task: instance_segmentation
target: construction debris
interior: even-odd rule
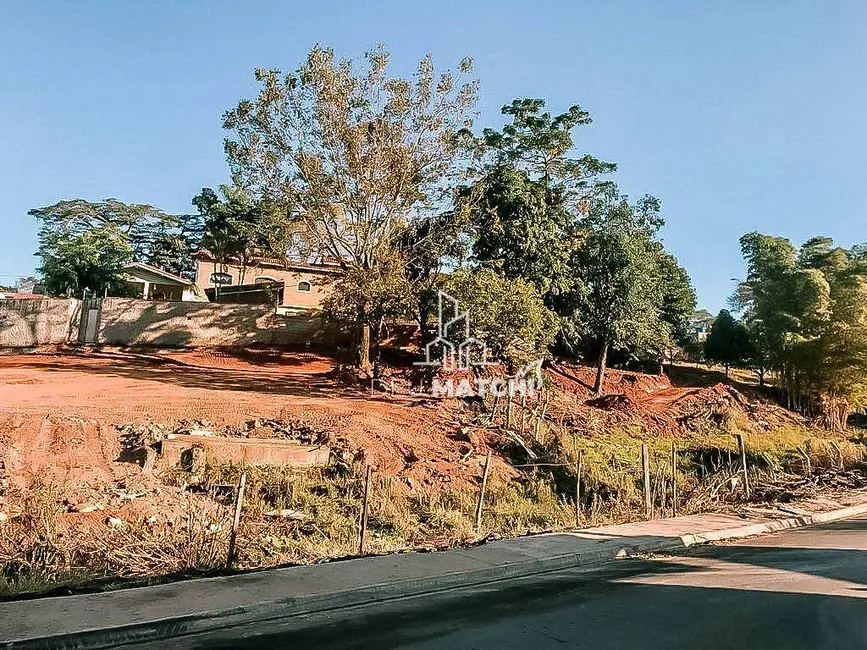
[[[263,516],[269,518],[276,518],[303,521],[307,516],[302,512],[298,510],[288,509],[282,509],[278,510],[272,510],[263,513]]]
[[[208,464],[278,465],[282,466],[303,467],[324,466],[329,461],[330,449],[325,446],[302,445],[293,440],[267,439],[251,439],[209,436],[204,437],[187,434],[171,434],[161,443],[160,466],[172,467],[180,464],[196,475]]]

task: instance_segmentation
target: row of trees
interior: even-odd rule
[[[859,246],[848,249],[837,247],[827,237],[814,237],[797,250],[788,239],[752,232],[743,236],[740,241],[747,268],[747,278],[740,283],[730,302],[743,314],[743,321],[737,321],[725,310],[717,317],[705,346],[706,359],[724,364],[755,369],[762,384],[766,370],[772,372],[782,401],[789,407],[811,416],[818,416],[825,426],[832,429],[844,429],[850,413],[867,408],[867,247]]]
[[[337,59],[332,50],[316,46],[296,71],[256,70],[260,93],[224,114],[225,147],[233,182],[218,193],[206,189],[194,198],[198,215],[168,215],[150,206],[128,206],[112,200],[94,204],[74,200],[30,212],[40,220],[41,271],[50,291],[75,293],[114,281],[121,262],[136,258],[185,276],[191,272],[192,253],[201,246],[222,260],[246,261],[254,257],[317,256],[338,260],[345,268],[325,309],[330,316],[356,324],[360,365],[366,365],[391,321],[413,317],[428,338],[438,288],[453,293],[471,313],[477,332],[501,358],[515,365],[546,355],[551,346],[596,360],[599,390],[609,358],[659,360],[666,348],[684,339],[696,300],[686,272],[662,246],[660,202],[650,196],[631,202],[609,178],[617,166],[575,149],[575,132],[592,121],[578,105],[559,115],[548,112],[542,99],[517,99],[502,109],[507,122],[501,129],[473,130],[473,118],[479,87],[468,58],[453,71],[437,72],[429,55],[420,62],[412,79],[389,75],[387,50],[379,46],[359,61]]]
[[[578,105],[553,116],[540,99],[517,99],[502,109],[509,122],[500,130],[473,131],[473,113],[479,83],[469,78],[473,63],[465,58],[454,72],[436,73],[430,56],[421,61],[413,80],[388,76],[388,53],[381,47],[367,54],[363,65],[336,58],[330,49],[315,47],[298,71],[257,70],[261,92],[225,114],[226,149],[235,184],[262,200],[287,206],[286,217],[302,222],[311,247],[342,261],[347,270],[329,307],[378,339],[388,320],[413,315],[426,333],[437,287],[452,290],[493,341],[507,362],[518,363],[546,354],[550,342],[597,359],[599,389],[610,352],[637,358],[660,358],[663,349],[683,336],[696,299],[686,273],[663,247],[657,233],[663,224],[658,200],[648,197],[631,203],[607,177],[616,167],[589,154],[575,155],[574,131],[592,120]],[[360,363],[365,364],[366,340],[361,335]],[[510,303],[524,305],[515,320]]]

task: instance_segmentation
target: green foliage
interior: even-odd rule
[[[517,99],[501,109],[502,114],[512,116],[512,122],[504,126],[501,132],[485,128],[483,135],[485,145],[495,151],[498,164],[506,162],[551,186],[558,186],[568,191],[571,198],[585,198],[590,192],[598,175],[616,170],[616,164],[604,162],[590,155],[575,158],[568,156],[574,146],[573,131],[576,127],[588,125],[592,122],[589,113],[574,104],[566,113],[555,116],[544,110],[545,101],[541,99]]]
[[[574,259],[573,270],[576,280],[576,289],[563,298],[561,311],[565,336],[575,344],[593,342],[599,351],[597,385],[599,391],[609,349],[619,350],[638,357],[659,358],[663,348],[671,345],[678,328],[685,329],[685,321],[694,308],[694,296],[686,274],[663,248],[657,234],[663,222],[659,212],[659,201],[648,196],[635,204],[630,204],[625,197],[609,192],[592,199],[588,215],[581,223],[586,239]]]
[[[692,333],[690,329],[690,317],[694,312],[696,304],[696,295],[687,271],[681,266],[675,256],[661,249],[658,252],[659,275],[662,286],[662,301],[660,307],[660,317],[662,321],[670,326],[673,342],[683,347],[687,346],[692,340]]]
[[[867,263],[862,246],[848,250],[835,247],[829,238],[817,237],[808,241],[797,252],[789,240],[753,232],[741,237],[741,248],[748,267],[747,279],[741,282],[731,301],[744,311],[744,318],[750,330],[763,363],[777,371],[781,390],[789,405],[806,413],[817,413],[828,428],[843,429],[849,412],[867,407]]]
[[[734,319],[728,310],[721,310],[713,323],[711,331],[704,344],[704,354],[706,359],[725,365],[726,367],[733,366],[743,367],[754,359],[754,348],[748,331],[744,324]]]
[[[413,299],[412,288],[405,275],[405,261],[397,255],[393,255],[372,269],[349,268],[331,285],[332,291],[322,308],[325,317],[338,322],[355,322],[372,327],[377,335],[387,323],[402,319],[407,319],[412,315]]]
[[[497,164],[475,186],[478,196],[472,209],[473,257],[482,265],[500,272],[509,278],[522,278],[531,282],[550,300],[571,285],[570,259],[580,240],[575,224],[574,216],[567,208],[562,191],[547,189],[543,182],[531,179],[527,172],[517,169],[509,164]]]
[[[284,260],[290,253],[304,258],[309,252],[306,243],[299,233],[301,229],[297,219],[286,205],[263,199],[256,200],[247,192],[235,186],[222,185],[219,196],[212,188],[205,188],[191,200],[202,218],[202,246],[223,263],[234,260],[244,267],[255,257],[271,257]]]
[[[609,346],[637,356],[657,355],[664,345],[687,341],[688,319],[695,305],[695,295],[685,271],[661,245],[655,235],[662,222],[658,214],[658,202],[649,198],[631,207],[611,183],[600,179],[616,167],[587,154],[574,158],[573,129],[590,123],[589,115],[576,105],[557,117],[544,111],[544,100],[516,99],[502,111],[513,118],[501,131],[485,129],[481,143],[489,156],[475,185],[462,191],[461,199],[470,206],[474,259],[483,267],[493,269],[512,279],[523,279],[533,283],[549,308],[561,317],[561,337],[572,349],[597,347],[606,355]]]
[[[296,72],[258,69],[255,73],[261,88],[255,100],[244,99],[224,115],[224,127],[232,133],[224,145],[235,183],[256,197],[294,208],[288,219],[301,221],[316,252],[341,261],[345,267],[375,278],[383,278],[396,249],[408,260],[413,257],[399,247],[412,222],[433,218],[447,210],[454,186],[466,167],[463,152],[477,93],[478,82],[463,78],[472,72],[472,60],[462,59],[456,72],[436,73],[431,55],[421,59],[413,80],[388,75],[389,53],[381,46],[365,54],[364,63],[336,58],[333,50],[316,45]],[[431,265],[422,263],[411,276],[421,296],[429,287]],[[360,327],[368,320],[366,300],[361,300],[355,321]],[[367,352],[359,348],[359,358],[364,366]]]
[[[546,308],[538,292],[532,284],[523,279],[508,279],[489,269],[475,269],[461,269],[445,277],[445,290],[459,301],[462,309],[469,311],[473,336],[485,342],[492,356],[516,367],[547,356],[547,348],[552,343],[557,331],[556,316]]]
[[[120,264],[134,260],[147,263],[191,279],[194,273],[193,254],[198,247],[201,234],[198,217],[194,215],[172,215],[146,204],[129,204],[113,199],[97,202],[76,199],[30,210],[28,214],[39,221],[39,248],[36,254],[42,258],[42,273],[47,273],[44,284],[46,290],[79,293],[85,288],[101,291],[109,284],[120,283]],[[107,247],[102,256],[87,255],[89,248],[103,244]],[[73,258],[61,259],[62,254],[71,255],[74,248],[85,256],[78,262]],[[119,250],[129,248],[129,254],[120,255]],[[83,285],[72,281],[73,275],[77,276]]]
[[[480,143],[488,155],[486,163],[472,188],[464,190],[461,198],[471,206],[473,256],[481,265],[498,270],[510,278],[523,278],[534,283],[551,306],[557,295],[569,289],[573,279],[569,263],[572,255],[581,242],[581,235],[576,224],[583,202],[604,186],[597,177],[615,169],[615,164],[603,162],[590,155],[575,158],[570,155],[574,146],[573,129],[591,123],[589,114],[576,105],[561,115],[553,116],[544,110],[545,102],[540,99],[517,99],[502,108],[502,113],[513,118],[501,131],[485,129]]]
[[[42,277],[42,288],[48,295],[64,295],[83,297],[85,292],[101,294],[107,289],[122,289],[124,285],[121,278],[122,266],[132,260],[133,251],[125,234],[112,224],[104,224],[82,232],[64,231],[40,231],[38,253],[42,261],[38,270]]]
[[[381,46],[366,54],[364,65],[335,57],[333,50],[316,45],[297,71],[285,74],[277,70],[256,70],[256,77],[262,88],[254,100],[244,99],[224,116],[224,127],[232,132],[224,144],[236,183],[258,195],[294,206],[320,251],[355,267],[370,268],[389,256],[407,221],[439,213],[440,202],[460,171],[460,136],[470,124],[470,111],[476,100],[477,82],[460,80],[473,69],[469,58],[460,63],[458,73],[436,73],[430,55],[420,61],[414,80],[387,76],[389,53]]]
[[[427,219],[415,220],[408,223],[398,239],[397,246],[397,253],[404,261],[404,272],[413,294],[415,307],[413,314],[419,324],[423,340],[429,339],[429,315],[435,311],[436,293],[444,267],[459,265],[467,255],[467,243],[465,235],[467,227],[467,212],[461,209],[453,209]]]

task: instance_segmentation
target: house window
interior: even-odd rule
[[[312,288],[310,282],[306,281],[300,281],[297,286],[297,290],[300,292],[310,292]]]
[[[210,283],[216,285],[231,285],[233,282],[233,278],[231,274],[227,273],[221,273],[212,273],[210,276]]]
[[[279,282],[277,279],[269,276],[258,276],[254,278],[254,284],[261,284],[274,283]]]

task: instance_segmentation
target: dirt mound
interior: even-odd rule
[[[5,438],[1,454],[10,488],[25,489],[38,476],[67,482],[75,500],[86,502],[105,496],[107,489],[136,480],[141,468],[122,459],[124,436],[135,434],[135,427],[154,427],[163,433],[199,428],[210,429],[216,434],[255,437],[287,437],[330,446],[342,463],[369,463],[385,476],[396,477],[408,489],[437,493],[477,485],[490,434],[479,415],[459,400],[441,400],[407,391],[375,390],[356,378],[345,382],[333,377],[341,367],[329,359],[313,354],[263,350],[241,353],[219,351],[149,352],[107,350],[80,354],[0,355],[0,437]],[[559,360],[546,369],[556,388],[551,394],[550,418],[588,431],[620,424],[640,426],[649,433],[668,436],[738,416],[764,429],[800,419],[778,407],[750,401],[729,386],[717,385],[702,389],[672,387],[667,377],[614,370],[607,373],[603,398],[592,395],[593,368]],[[459,381],[463,376],[438,369],[405,366],[383,369],[384,381]],[[495,455],[494,476],[511,477],[516,471]]]
[[[281,353],[261,367],[239,355],[212,351],[174,351],[165,353],[113,350],[75,354],[0,355],[0,416],[20,417],[31,423],[21,427],[7,419],[0,426],[0,436],[6,436],[19,448],[43,449],[34,443],[40,419],[49,414],[54,422],[78,420],[94,423],[79,458],[69,463],[83,467],[95,463],[103,474],[92,478],[97,486],[121,479],[99,458],[104,451],[109,462],[119,456],[119,439],[137,428],[153,428],[156,435],[198,427],[222,435],[309,438],[319,444],[323,439],[347,461],[368,462],[385,475],[398,477],[407,488],[434,492],[474,486],[479,480],[481,463],[487,450],[484,434],[468,436],[460,433],[462,405],[415,395],[397,395],[371,390],[369,383],[336,381],[327,374],[338,365],[318,355]],[[30,457],[23,465],[38,467],[57,464],[51,453]],[[494,475],[511,473],[505,463],[495,460]],[[81,434],[68,432],[68,439],[83,439]]]
[[[155,476],[143,472],[139,464],[125,459],[123,440],[114,428],[93,420],[55,416],[14,416],[0,416],[0,494],[0,509],[12,517],[19,514],[35,499],[59,502],[67,513],[65,520],[70,525],[76,521],[103,524],[108,517],[116,517],[125,520],[154,518],[164,521],[174,521],[181,515],[184,505],[193,497],[162,483]]]
[[[614,369],[610,369],[606,372],[601,393],[606,394],[622,394],[630,396],[640,396],[672,388],[671,383],[666,375],[653,375]],[[560,389],[585,399],[590,399],[593,395],[592,389],[595,381],[596,369],[589,366],[583,366],[567,360],[558,360],[549,364],[546,370],[554,382]]]
[[[678,388],[670,387],[649,393],[611,394],[584,401],[585,405],[608,413],[608,423],[634,422],[641,425],[648,431],[657,435],[673,435],[685,430],[694,431],[703,427],[722,426],[728,422],[764,430],[785,425],[803,426],[807,424],[803,418],[778,406],[764,402],[750,400],[730,385],[720,383],[704,388]]]

